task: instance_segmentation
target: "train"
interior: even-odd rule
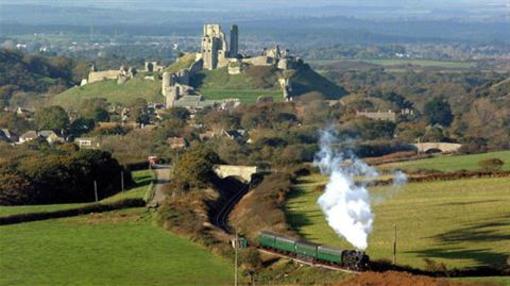
[[[258,237],[259,246],[262,248],[309,261],[331,265],[355,271],[361,271],[366,270],[369,266],[369,256],[362,251],[352,250],[342,250],[323,245],[316,244],[305,241],[290,238],[269,232],[261,232]]]

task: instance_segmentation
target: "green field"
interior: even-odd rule
[[[149,170],[133,171],[132,173],[133,179],[135,183],[135,187],[102,200],[101,203],[110,203],[124,199],[139,198],[144,198],[145,195],[150,184],[154,177],[153,172]],[[48,212],[72,209],[81,207],[92,203],[73,203],[71,204],[61,204],[39,205],[11,206],[0,206],[0,217],[5,216],[19,214],[29,213]]]
[[[391,259],[394,223],[398,228],[398,263],[424,268],[424,257],[445,263],[449,267],[459,267],[483,265],[502,265],[510,253],[510,178],[490,178],[488,179],[471,179],[425,183],[412,183],[405,186],[398,193],[392,193],[392,187],[379,187],[371,189],[372,194],[386,199],[374,206],[375,220],[374,229],[369,239],[368,255],[376,259]],[[325,182],[325,178],[316,175],[309,177],[304,177],[291,194],[286,206],[289,223],[306,239],[335,246],[353,248],[346,242],[340,238],[329,228],[320,209],[316,202],[321,193],[313,190],[316,186]]]
[[[503,170],[510,170],[510,151],[498,151],[500,152],[495,152],[467,155],[457,155],[445,156],[441,155],[433,158],[386,164],[377,167],[383,170],[400,169],[411,171],[415,171],[421,169],[437,170],[445,172],[463,170],[478,170],[481,168],[478,164],[480,160],[491,158],[498,158],[504,161]]]
[[[426,60],[412,59],[375,59],[371,60],[362,60],[360,61],[365,62],[384,66],[407,65],[414,65],[424,67],[437,67],[441,68],[462,69],[467,69],[475,66],[475,63],[471,62],[449,61]]]
[[[18,224],[0,227],[0,285],[227,285],[233,281],[233,266],[224,259],[212,254],[202,247],[190,241],[167,232],[153,224],[150,215],[143,209],[131,209],[122,211],[102,213],[70,218]]]
[[[133,79],[132,79],[121,85],[117,84],[115,80],[108,80],[85,85],[81,87],[74,87],[63,92],[53,97],[50,101],[51,104],[58,105],[68,108],[78,108],[83,99],[98,98],[105,98],[111,103],[123,104],[125,105],[129,104],[138,98],[143,98],[149,102],[164,102],[164,97],[160,95],[161,85],[161,81],[157,80],[153,81],[149,80],[144,80],[138,77]]]

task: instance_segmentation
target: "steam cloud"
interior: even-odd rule
[[[371,198],[366,186],[371,181],[377,178],[379,175],[375,168],[371,167],[355,156],[352,152],[336,150],[332,147],[338,141],[332,129],[321,130],[320,145],[320,151],[315,155],[314,165],[320,168],[322,174],[329,176],[329,180],[326,186],[325,191],[319,198],[317,202],[320,206],[324,214],[329,225],[338,235],[343,237],[356,248],[359,250],[365,250],[368,245],[368,237],[372,230],[372,226],[374,218],[371,208]],[[393,184],[395,188],[404,185],[407,181],[407,175],[401,171],[396,171],[394,174]],[[365,178],[362,183],[357,184],[353,178],[360,176]]]
[[[340,152],[331,148],[336,140],[335,136],[331,130],[326,130],[321,132],[320,145],[320,150],[316,155],[314,164],[320,168],[321,173],[329,176],[329,181],[326,186],[325,192],[318,198],[318,203],[325,215],[329,226],[339,235],[343,237],[356,248],[359,250],[365,250],[368,245],[368,237],[372,230],[372,225],[374,217],[371,209],[369,192],[364,184],[357,185],[354,180],[355,176],[363,176],[370,179],[375,179],[378,175],[377,171],[358,158],[351,152]]]

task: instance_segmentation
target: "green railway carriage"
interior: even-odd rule
[[[273,234],[265,232],[262,232],[258,237],[258,241],[261,246],[268,248],[275,248],[275,246],[276,236]]]
[[[334,249],[329,247],[327,247],[320,245],[322,246],[318,246],[317,253],[317,258],[321,260],[340,265],[342,264],[342,255],[343,251],[338,249]]]
[[[278,236],[275,241],[275,248],[286,252],[293,253],[295,252],[295,249],[296,241],[292,239]]]
[[[369,258],[363,251],[349,250],[342,250],[333,248],[304,241],[301,241],[268,232],[261,232],[258,237],[259,245],[264,248],[272,249],[274,251],[282,253],[286,255],[294,256],[315,262],[319,262],[335,264],[348,269],[358,270],[362,270],[367,268],[369,264]]]
[[[295,252],[298,256],[302,256],[317,259],[317,246],[318,245],[309,243],[301,242],[297,242],[295,245]]]

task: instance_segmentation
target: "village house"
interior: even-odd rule
[[[100,145],[100,141],[98,138],[90,137],[83,137],[81,138],[76,138],[74,141],[75,144],[81,149],[99,149],[101,144]]]
[[[19,137],[19,143],[21,144],[35,140],[39,137],[38,133],[36,131],[32,130],[26,132]]]
[[[64,143],[66,139],[56,134],[54,131],[50,130],[43,130],[38,133],[39,137],[41,137],[45,139],[49,144],[62,143]]]
[[[396,122],[397,120],[397,114],[393,111],[389,110],[388,112],[382,112],[378,111],[376,112],[356,111],[356,117],[365,117],[370,119],[377,120],[387,121]]]
[[[188,145],[188,143],[185,138],[181,137],[169,137],[168,139],[167,137],[167,142],[171,149],[175,150],[179,149],[183,149],[187,147]]]

